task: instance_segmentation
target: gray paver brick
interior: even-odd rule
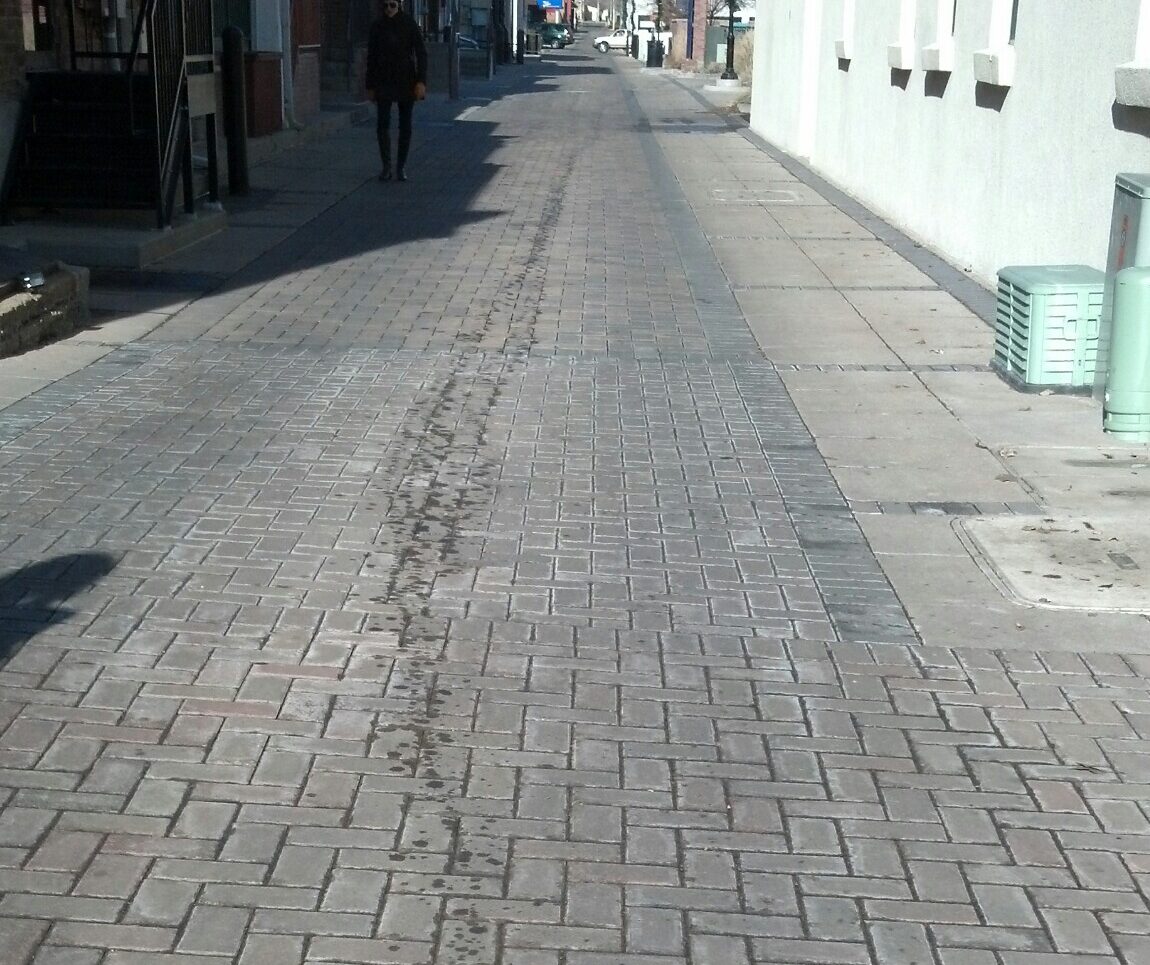
[[[251,912],[245,909],[200,907],[194,908],[177,947],[178,951],[186,953],[231,956],[238,954],[243,943]]]

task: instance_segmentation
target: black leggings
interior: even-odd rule
[[[405,167],[410,147],[412,132],[412,120],[414,101],[395,101],[398,112],[397,168],[401,170]],[[377,102],[377,121],[376,128],[381,160],[384,168],[390,168],[391,163],[390,144],[390,120],[393,101],[380,98]]]

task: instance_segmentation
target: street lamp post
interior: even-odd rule
[[[721,79],[727,81],[738,81],[738,76],[734,64],[735,26],[735,6],[736,0],[727,0],[728,10],[728,18],[726,48],[726,64]]]
[[[662,19],[663,7],[662,0],[657,0],[656,4],[655,19],[655,27],[651,42],[655,44],[655,66],[662,67],[664,54],[661,34],[662,28]]]

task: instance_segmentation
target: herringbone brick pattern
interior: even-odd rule
[[[1150,726],[1150,659],[922,648],[769,362],[756,357],[716,266],[653,159],[652,141],[625,127],[612,76],[577,79],[596,115],[613,119],[611,145],[668,194],[666,219],[637,204],[637,223],[609,230],[608,208],[555,207],[533,235],[508,228],[523,211],[433,243],[398,245],[390,257],[451,271],[463,242],[491,254],[492,300],[471,318],[403,312],[466,283],[390,288],[325,343],[322,299],[296,304],[273,281],[219,318],[203,303],[144,345],[126,349],[0,414],[0,638],[14,654],[0,672],[0,919],[6,962],[41,965],[291,965],[329,963],[556,965],[1132,965],[1150,960],[1147,730]],[[657,284],[622,299],[613,279],[582,316],[547,299],[574,290],[539,265],[593,257],[600,236],[640,263],[682,262],[685,285],[671,314]],[[315,236],[326,258],[379,214],[362,193]],[[327,274],[291,276],[349,294],[376,268],[333,260]],[[630,331],[624,321],[645,296],[652,317]]]

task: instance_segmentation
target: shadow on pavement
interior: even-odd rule
[[[63,606],[69,599],[83,592],[109,573],[117,564],[117,558],[106,553],[85,552],[64,555],[28,565],[0,577],[0,661],[6,661],[16,654],[22,646],[40,632],[70,615],[72,611]]]
[[[498,125],[474,115],[475,110],[505,107],[518,97],[555,97],[558,111],[572,110],[555,80],[565,76],[613,73],[610,65],[596,64],[593,56],[562,54],[544,59],[523,74],[509,67],[492,82],[465,86],[463,101],[427,103],[416,110],[413,150],[408,167],[408,183],[380,183],[372,176],[378,169],[374,135],[375,114],[317,144],[299,146],[274,157],[253,176],[253,191],[246,197],[224,198],[231,226],[224,233],[142,269],[92,269],[92,287],[133,293],[123,305],[94,305],[91,328],[142,311],[164,310],[163,306],[186,299],[262,284],[295,272],[420,241],[449,239],[468,226],[514,211],[504,202],[485,208],[475,205],[507,160],[491,161],[504,144],[520,137],[545,136],[556,115],[534,111],[503,115]]]

